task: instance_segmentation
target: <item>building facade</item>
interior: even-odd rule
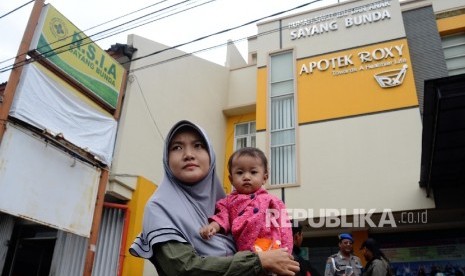
[[[381,243],[398,275],[411,275],[421,268],[430,273],[453,274],[465,267],[465,219],[463,162],[461,121],[465,121],[461,99],[464,88],[465,60],[465,2],[461,0],[413,0],[409,1],[385,0],[356,0],[315,9],[310,4],[306,11],[263,21],[257,24],[257,35],[248,38],[248,53],[244,60],[231,40],[227,45],[227,63],[222,66],[136,35],[129,35],[127,44],[113,49],[128,72],[108,179],[106,183],[104,205],[92,275],[156,275],[153,266],[147,261],[131,256],[127,250],[140,231],[145,204],[163,178],[162,152],[165,136],[172,125],[179,120],[188,119],[201,125],[211,138],[217,157],[217,168],[227,193],[231,191],[226,169],[227,160],[234,150],[246,146],[257,146],[265,152],[270,162],[270,179],[265,188],[286,202],[289,214],[304,227],[304,255],[322,275],[328,256],[337,252],[337,234],[349,231],[355,238],[355,254],[364,238],[373,237]],[[45,237],[50,271],[58,275],[82,275],[89,236],[39,222],[35,219],[0,213],[0,271],[5,275],[21,262],[14,259],[15,252],[9,244],[38,245],[30,242],[35,237],[22,234],[33,229]],[[70,166],[62,166],[61,183],[65,181]],[[78,159],[77,167],[87,168],[88,162]],[[93,188],[99,183],[95,180],[84,180]],[[2,142],[0,149],[7,153],[6,143]],[[66,155],[66,160],[73,164],[73,156]]]
[[[337,233],[350,232],[355,236],[355,249],[366,237],[374,237],[381,242],[399,275],[407,264],[413,271],[421,264],[430,270],[433,262],[437,267],[453,260],[462,268],[464,263],[463,206],[457,205],[445,209],[438,205],[434,190],[420,183],[426,165],[423,124],[425,93],[425,85],[428,81],[463,74],[464,3],[460,1],[347,1],[334,5],[316,9],[264,21],[257,24],[257,35],[249,38],[247,62],[238,55],[233,43],[229,42],[226,68],[202,62],[193,56],[175,58],[185,54],[168,51],[148,58],[138,59],[164,46],[133,35],[127,43],[137,49],[131,68],[121,129],[131,129],[118,134],[114,175],[143,175],[155,184],[160,183],[162,175],[161,157],[163,136],[174,122],[181,119],[190,119],[202,125],[212,137],[218,156],[224,156],[223,164],[218,164],[227,192],[231,189],[224,169],[228,158],[235,149],[244,146],[256,146],[265,151],[269,159],[271,176],[266,189],[285,201],[291,216],[299,220],[305,231],[304,244],[308,250],[307,256],[316,268],[323,272],[326,258],[337,251]],[[153,269],[145,262],[145,274],[149,275]],[[428,254],[419,253],[419,248],[426,249]],[[451,253],[441,254],[448,247]],[[144,129],[138,125],[152,125]],[[131,179],[120,177],[121,182]]]

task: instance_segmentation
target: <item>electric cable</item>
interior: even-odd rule
[[[232,40],[228,42],[222,43],[212,46],[194,51],[187,53],[185,53],[179,56],[174,57],[154,63],[149,64],[133,69],[129,70],[129,74],[137,71],[146,69],[150,67],[156,66],[169,62],[186,57],[190,56],[193,54],[199,53],[205,51],[212,50],[212,49],[226,46],[229,43],[233,42],[233,43],[242,41],[247,39],[249,37],[245,37],[234,40]],[[275,28],[277,29],[273,29],[257,34],[257,37],[268,35],[279,31],[283,29],[284,28]],[[132,60],[131,61],[120,63],[123,64],[130,63]],[[318,0],[316,1],[320,1],[322,0]]]
[[[121,31],[94,40],[90,40],[90,37],[103,33],[109,30],[117,28],[145,17],[152,14],[168,9],[187,2],[192,0],[186,0],[181,2],[151,13],[118,25],[103,31],[94,34],[74,41],[60,46],[54,49],[39,54],[33,58],[0,68],[0,73],[3,73],[24,65],[33,61],[38,61],[44,58],[47,58],[62,53],[71,49],[65,49],[59,52],[55,50],[62,49],[73,44],[77,44],[83,46],[109,37],[119,33],[124,32],[133,28],[121,30]],[[217,0],[210,0],[206,2],[193,7],[187,8],[183,10],[177,12],[157,19],[143,24],[138,25],[134,28],[142,26],[152,22],[158,20],[189,10],[204,4],[212,2]],[[82,44],[80,43],[85,40],[89,40],[90,41]],[[52,44],[48,44],[41,47],[47,47]]]
[[[156,124],[155,118],[150,109],[149,106],[148,102],[143,91],[138,79],[136,75],[133,75],[133,77],[137,84],[146,108],[149,114],[150,118],[156,129],[158,134],[163,142],[165,139],[159,128],[157,122]]]
[[[258,21],[277,16],[294,10],[299,9],[314,3],[322,1],[323,0],[314,0],[307,3],[288,9],[265,16],[234,27],[225,29],[214,33],[197,38],[187,42],[181,43],[177,45],[170,47],[133,59],[127,62],[139,60],[145,58],[173,49],[192,43],[220,34],[227,32],[258,22]],[[32,62],[30,60],[26,60],[20,64],[14,64],[10,66],[6,67],[0,68],[0,73],[2,73],[13,69],[17,67],[22,66],[26,63]],[[218,45],[199,50],[194,52],[195,53],[203,51],[225,45],[226,43]],[[181,57],[190,55],[191,54],[186,54],[181,56],[170,59],[177,59]],[[41,59],[39,56],[39,58],[35,57],[33,61],[37,61]],[[41,54],[42,58],[46,58],[45,54]],[[95,42],[94,41],[90,41],[83,45]],[[62,52],[57,52],[59,53],[54,53],[54,55],[60,54]],[[164,63],[167,61],[163,61],[156,64]],[[235,41],[244,40],[246,38],[240,39]],[[211,0],[208,2],[215,1],[216,0]],[[103,39],[109,36],[98,39]],[[65,45],[59,48],[67,46]],[[148,64],[146,67],[150,67]],[[128,63],[126,62],[121,64]]]
[[[88,36],[84,34],[84,38],[73,42],[79,42],[92,37],[106,32],[111,30],[136,21],[159,12],[170,9],[179,5],[180,5],[193,0],[185,0],[175,4],[144,15],[139,17],[109,28]],[[135,13],[148,8],[162,3],[168,0],[164,0],[145,7],[105,22],[99,24],[93,27],[88,28],[86,31],[103,25],[108,23]],[[62,41],[71,37],[77,34],[73,34],[55,41],[47,44],[33,50],[39,50],[43,48],[48,47],[58,42]],[[0,61],[0,64],[5,62],[28,54],[27,52],[18,55],[15,57]],[[47,52],[42,53],[42,55],[46,55],[48,53],[56,50],[70,45],[71,43],[66,44],[51,50]],[[14,66],[15,64],[6,67],[0,68],[2,70],[10,66]],[[85,31],[81,31],[78,35],[83,34]],[[12,67],[10,70],[14,69],[16,67]],[[4,71],[0,71],[1,74]]]
[[[157,5],[167,1],[169,0],[163,0],[161,1],[128,13],[123,15],[99,24],[95,26],[89,28],[85,30],[80,32],[79,34],[83,33],[89,30],[94,29],[101,26],[117,20],[133,14]],[[14,57],[6,59],[7,60],[0,61],[0,64],[4,63],[8,61],[13,60],[19,57],[23,56],[27,54],[27,51],[26,53],[22,53]],[[67,36],[67,37],[60,39],[50,43],[45,46],[49,46],[54,44],[62,40],[67,39],[71,36]],[[35,0],[28,2],[30,3],[34,1]]]
[[[318,2],[323,0],[315,0],[298,6],[293,8],[282,11],[266,16],[238,25],[234,27],[222,30],[208,35],[197,38],[193,40],[176,45],[162,50],[156,51],[152,53],[130,60],[132,61],[136,61],[140,59],[144,58],[172,49],[187,45],[188,44],[202,40],[213,36],[234,30],[257,22],[266,19],[280,15],[284,13],[299,9],[313,3]]]
[[[191,52],[175,57],[155,63],[142,66],[138,68],[132,69],[129,71],[130,73],[141,70],[158,65],[171,61],[192,55],[193,54],[201,52],[215,48],[226,46],[229,42],[222,43],[195,51]],[[183,43],[154,52],[122,63],[123,65],[127,63],[141,59],[170,50],[204,39],[211,36],[225,32],[225,30],[207,36],[201,37],[188,42]],[[226,30],[233,30],[240,27],[243,27],[249,24],[255,23],[261,20],[276,16],[293,10],[298,9],[317,2],[321,1],[323,0],[315,0],[299,6],[294,8],[279,12],[269,16],[263,17],[259,19],[251,21],[235,27]],[[282,30],[285,27],[273,29],[257,34],[258,37],[266,35]],[[238,42],[247,39],[247,36],[239,39],[234,40],[231,42]]]
[[[31,3],[35,1],[33,0],[30,1],[16,8],[11,11],[6,13],[6,14],[0,16],[0,19],[7,16],[8,15],[24,7],[25,6],[26,6]]]
[[[150,21],[147,21],[139,24],[133,27],[129,27],[125,29],[119,30],[116,32],[108,34],[105,36],[97,39],[94,41],[98,41],[102,39],[105,39],[114,35],[130,30],[146,25],[153,22],[161,20],[185,11],[201,6],[202,6],[211,2],[218,1],[216,0],[209,0],[205,2],[192,7],[173,13],[166,15],[167,16],[158,17]],[[150,19],[145,19],[148,20]]]

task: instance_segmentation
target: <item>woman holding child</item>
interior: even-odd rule
[[[155,266],[159,275],[261,275],[267,272],[271,272],[281,275],[292,275],[299,270],[298,264],[284,248],[269,251],[259,252],[244,251],[236,252],[234,242],[230,235],[225,235],[218,233],[207,240],[202,238],[198,230],[208,223],[208,218],[214,214],[216,201],[225,197],[223,189],[216,172],[214,151],[206,134],[200,127],[188,121],[180,121],[173,126],[168,135],[165,143],[163,161],[165,173],[162,183],[146,205],[143,224],[143,232],[139,235],[131,246],[130,253],[135,256],[149,259]]]

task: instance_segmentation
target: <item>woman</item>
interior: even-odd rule
[[[391,276],[390,270],[389,261],[381,250],[377,242],[373,238],[369,238],[363,242],[361,248],[362,252],[367,263],[364,269],[362,276]]]
[[[163,160],[165,175],[161,184],[147,204],[145,210],[143,224],[143,231],[136,239],[130,249],[130,253],[135,256],[149,259],[155,266],[159,275],[259,275],[268,271],[282,275],[292,275],[299,270],[297,262],[283,249],[254,253],[246,251],[235,253],[234,243],[230,236],[216,235],[209,240],[202,239],[199,233],[199,229],[208,222],[208,217],[213,215],[216,201],[225,196],[222,186],[216,174],[215,161],[215,154],[206,134],[200,127],[188,121],[180,121],[173,126],[168,135],[165,143]]]

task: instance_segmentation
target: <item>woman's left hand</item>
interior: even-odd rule
[[[287,249],[283,248],[278,249],[274,250],[259,252],[257,254],[261,262],[262,266],[265,270],[279,275],[283,275],[294,276],[296,272],[300,271],[299,262],[295,261],[292,255],[288,253]]]

